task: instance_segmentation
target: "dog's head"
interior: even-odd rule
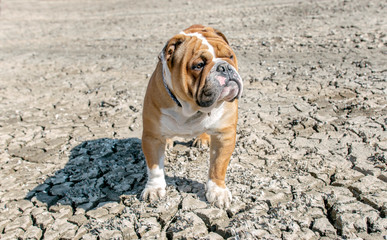
[[[163,75],[168,86],[177,98],[185,104],[189,104],[191,109],[199,110],[203,112],[209,111],[224,101],[233,101],[241,96],[243,87],[242,80],[238,72],[238,66],[237,59],[226,38],[221,32],[210,27],[205,27],[201,25],[194,25],[179,34],[176,35],[168,41],[160,55],[160,59],[163,65]]]

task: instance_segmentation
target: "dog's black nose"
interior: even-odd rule
[[[226,73],[232,71],[232,69],[230,65],[226,62],[220,62],[216,68],[216,71],[220,73]]]

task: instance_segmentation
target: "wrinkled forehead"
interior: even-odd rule
[[[212,60],[213,60],[217,57],[216,56],[213,46],[208,42],[206,37],[201,34],[196,32],[192,33],[188,33],[182,32],[180,33],[186,36],[197,38],[197,40],[200,40],[202,45],[204,45],[208,47],[208,51],[212,54],[213,58]]]
[[[209,52],[212,56],[212,61],[214,61],[219,58],[226,57],[224,56],[228,56],[233,53],[231,49],[228,45],[220,36],[214,33],[210,32],[190,32],[186,33],[186,32],[179,33],[192,38],[192,41],[200,42],[201,45],[200,48],[204,47],[208,49]]]

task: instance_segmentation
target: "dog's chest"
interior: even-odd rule
[[[162,114],[160,119],[161,133],[164,136],[168,138],[176,136],[185,137],[194,137],[204,132],[210,134],[216,130],[219,126],[219,121],[220,121],[224,111],[223,106],[212,110],[210,114],[201,112],[200,111],[195,113],[190,116],[183,116],[181,109],[174,108],[166,109],[162,109],[161,112]]]

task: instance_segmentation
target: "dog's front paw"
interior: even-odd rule
[[[192,144],[193,147],[202,148],[208,148],[210,145],[210,136],[208,134],[204,133],[202,134],[195,138],[195,139]]]
[[[154,201],[158,200],[162,198],[166,195],[166,191],[165,188],[159,187],[146,187],[143,191],[141,195],[141,198],[145,201],[153,202]]]
[[[226,188],[222,188],[216,185],[213,181],[209,180],[207,184],[206,199],[207,197],[208,202],[209,202],[220,208],[229,208],[232,200],[232,196],[230,191],[229,191],[227,187]]]

